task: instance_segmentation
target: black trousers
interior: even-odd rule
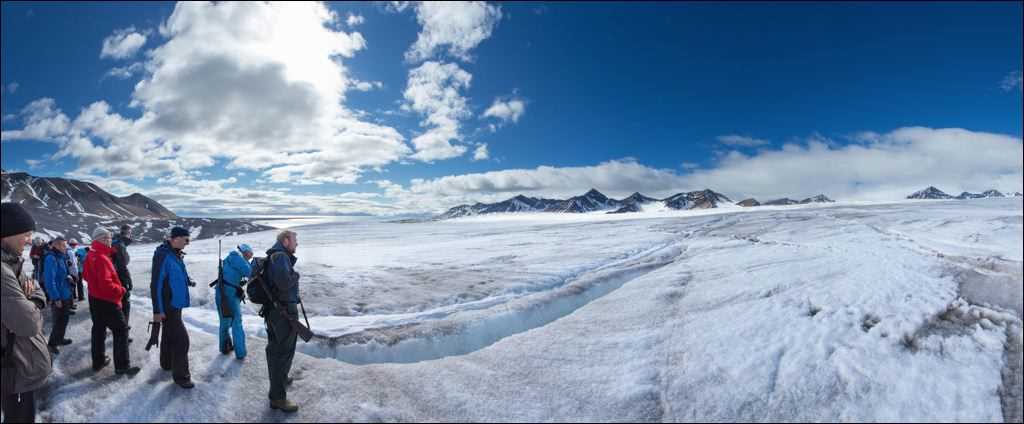
[[[81,301],[85,300],[85,289],[83,279],[81,275],[81,274],[76,278],[77,286],[77,297],[79,301]]]
[[[191,381],[190,375],[188,355],[190,344],[189,336],[182,320],[182,310],[174,308],[166,301],[164,307],[165,320],[162,325],[160,347],[160,364],[162,369],[172,371],[172,375],[175,382]]]
[[[280,400],[287,399],[287,379],[291,369],[296,349],[297,333],[292,327],[287,315],[296,316],[297,312],[294,304],[288,304],[284,313],[269,305],[264,311],[265,322],[267,327],[267,333],[266,358],[270,383],[268,396],[270,400]]]
[[[49,338],[48,345],[52,347],[57,347],[61,346],[64,339],[65,339],[66,329],[69,322],[71,300],[62,301],[61,307],[57,307],[56,304],[52,305],[53,319],[53,326]]]
[[[122,311],[125,318],[126,325],[130,322],[130,292],[126,291],[126,292],[122,298]]]
[[[4,396],[2,400],[2,411],[4,416],[3,423],[34,423],[36,410],[34,392],[31,391],[23,393]]]
[[[113,335],[113,351],[115,369],[126,369],[130,367],[130,362],[128,346],[128,335],[127,324],[123,314],[116,304],[91,297],[89,302],[92,321],[91,348],[93,368],[104,365],[106,330],[110,329]]]

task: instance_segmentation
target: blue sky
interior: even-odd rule
[[[843,199],[889,199],[932,183],[948,190],[1021,190],[1022,3],[847,4],[581,3],[339,3],[299,5],[145,3],[38,4],[2,3],[3,169],[88,179],[120,195],[140,191],[187,215],[243,215],[249,213],[393,213],[435,211],[462,202],[496,200],[519,193],[562,197],[595,187],[615,196],[639,190],[655,196],[709,187],[735,197],[793,197],[823,193]],[[306,38],[288,37],[303,30]]]

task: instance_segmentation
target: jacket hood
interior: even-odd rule
[[[101,255],[110,256],[114,253],[112,248],[102,243],[95,239],[90,246],[90,252],[95,252]]]

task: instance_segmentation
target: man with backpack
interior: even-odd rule
[[[223,306],[220,316],[220,329],[219,333],[220,351],[226,355],[234,351],[237,360],[243,360],[247,354],[244,330],[242,324],[241,307],[240,303],[244,297],[242,286],[251,273],[250,261],[253,256],[253,249],[248,244],[240,244],[236,250],[231,251],[227,257],[222,260],[222,277],[215,289],[215,296],[217,304]]]
[[[294,231],[283,230],[278,234],[276,244],[266,252],[268,257],[259,259],[253,267],[253,271],[247,291],[253,302],[263,304],[260,314],[264,318],[267,330],[267,342],[266,351],[270,388],[269,392],[270,408],[289,413],[298,412],[298,406],[287,398],[286,387],[290,381],[288,376],[293,362],[297,339],[302,325],[297,323],[299,298],[299,274],[292,268],[297,260],[294,254],[298,245],[297,235]],[[309,335],[305,334],[303,340],[308,340]],[[308,328],[304,328],[305,332],[309,332]]]

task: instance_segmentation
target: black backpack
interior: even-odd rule
[[[272,302],[267,295],[268,290],[264,289],[264,282],[266,278],[267,269],[269,264],[269,257],[259,257],[255,259],[246,289],[246,293],[249,301],[255,304],[265,305]]]

